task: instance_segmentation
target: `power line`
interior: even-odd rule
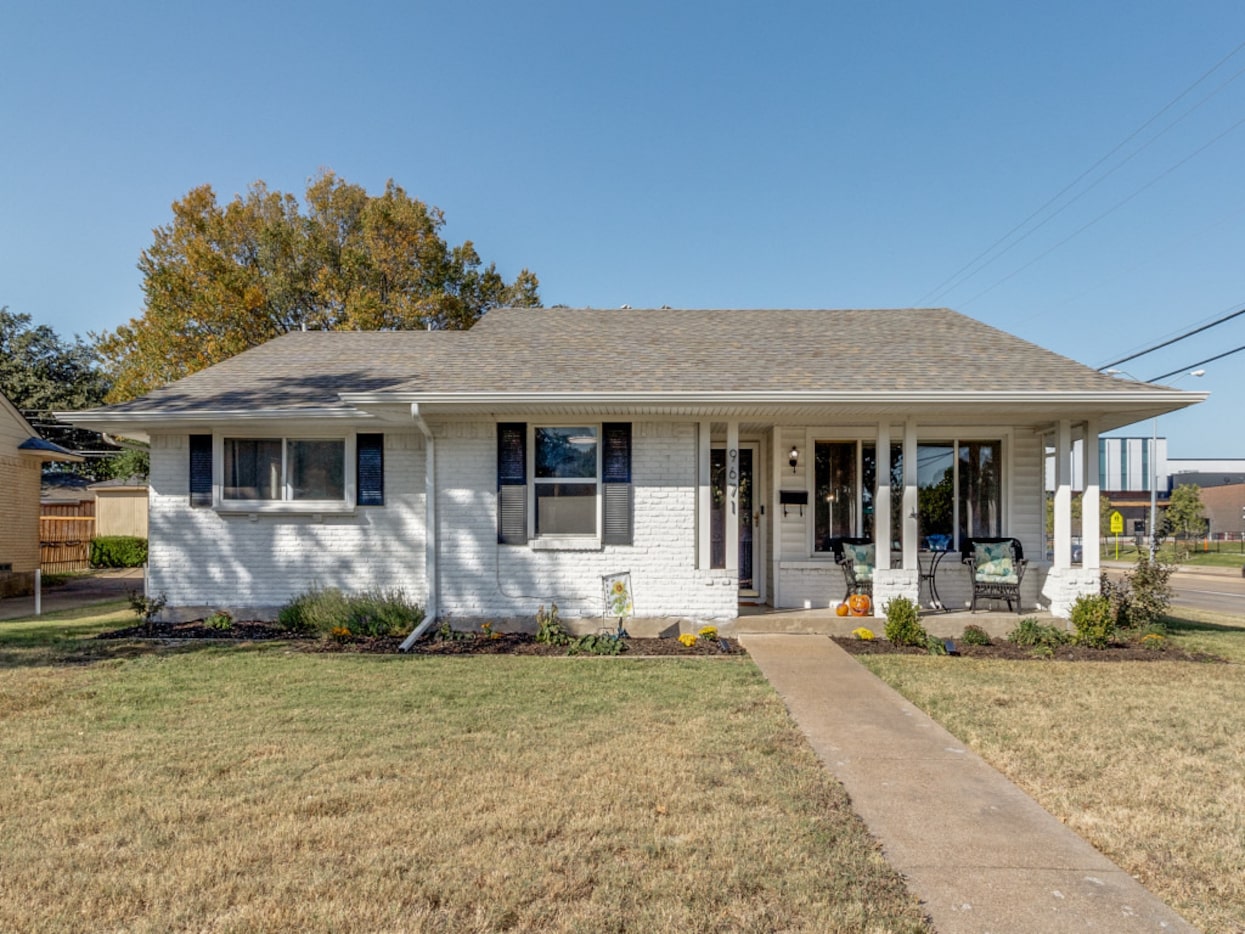
[[[976,269],[978,263],[1051,206],[1139,135],[1245,47],[1243,41],[1148,119],[1028,216],[954,273],[925,294],[915,305],[919,307],[936,300],[942,295],[966,281],[1006,253],[1095,187],[1162,136],[1243,73],[1245,69],[1240,70],[1117,165],[1101,176],[1091,185],[1001,252]],[[974,271],[962,277],[970,268]]]
[[[979,292],[960,304],[965,307],[1018,275],[1117,211],[1217,143],[1240,127],[1245,124],[1245,116],[1225,130],[1159,174],[1108,209],[1087,222],[1034,258]]]
[[[1234,349],[1177,369],[1163,374],[1147,381],[1153,383],[1185,371],[1192,370],[1205,364],[1216,361],[1245,350],[1245,345]]]
[[[1171,345],[1245,314],[1245,306],[1232,313],[1200,326],[1187,331],[1179,335],[1104,365],[1097,369],[1102,370],[1117,366]],[[1199,365],[1193,364],[1188,370]],[[1169,373],[1164,376],[1173,375]],[[1181,372],[1177,370],[1173,372]]]

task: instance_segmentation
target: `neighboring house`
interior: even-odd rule
[[[566,617],[601,615],[601,576],[630,571],[636,617],[734,619],[741,600],[781,607],[830,606],[843,595],[843,576],[831,560],[827,539],[847,534],[882,539],[873,591],[877,607],[896,595],[918,597],[921,546],[979,535],[1016,536],[1031,560],[1022,602],[1065,614],[1075,596],[1099,587],[1096,550],[1077,568],[1071,564],[1070,455],[1074,439],[1087,438],[1085,477],[1097,477],[1098,434],[1203,400],[1205,394],[1121,381],[946,309],[818,311],[509,309],[490,312],[468,332],[293,332],[132,402],[65,416],[80,426],[150,440],[150,587],[182,615],[217,608],[267,615],[310,587],[403,588],[440,617],[530,618],[538,605],[556,601]],[[1053,561],[1045,561],[1043,457],[1048,442],[1060,451]],[[959,562],[947,560],[938,583],[944,597],[964,606],[969,597]],[[1098,510],[1087,508],[1086,536],[1095,536]]]
[[[33,591],[36,570],[40,567],[40,545],[39,522],[42,465],[49,461],[82,461],[81,457],[39,437],[29,423],[4,395],[0,393],[0,596],[24,595]]]
[[[91,484],[88,488],[95,496],[95,536],[130,536],[146,538],[148,534],[148,484],[140,475],[126,478],[111,479]]]

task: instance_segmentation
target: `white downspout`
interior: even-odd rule
[[[418,403],[411,403],[412,419],[423,435],[425,442],[425,574],[427,593],[425,618],[406,638],[399,647],[402,652],[408,651],[419,638],[436,620],[439,613],[438,599],[437,520],[436,446],[433,434],[419,410]]]

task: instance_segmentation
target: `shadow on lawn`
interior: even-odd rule
[[[1173,616],[1167,616],[1165,622],[1171,632],[1205,632],[1245,634],[1245,626],[1236,626],[1209,622]]]

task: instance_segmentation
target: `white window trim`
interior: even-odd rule
[[[1009,534],[1012,512],[1012,472],[1013,428],[978,426],[970,428],[950,426],[918,426],[917,444],[949,443],[954,446],[954,482],[957,493],[953,500],[953,545],[958,549],[959,521],[959,445],[964,442],[998,441],[1001,445],[1000,456],[1000,523],[1004,535]],[[857,528],[854,534],[859,535],[860,524],[863,520],[863,446],[870,443],[876,447],[876,432],[864,432],[849,428],[841,430],[830,427],[813,427],[805,430],[805,448],[812,463],[805,480],[809,504],[815,504],[816,490],[816,475],[815,445],[820,442],[831,443],[855,442],[857,446]],[[829,552],[816,551],[816,517],[810,507],[806,524],[806,543],[811,557],[830,556]],[[899,444],[892,436],[892,445]]]
[[[603,519],[602,473],[603,469],[603,423],[580,420],[528,422],[527,427],[528,526],[529,547],[533,550],[592,550],[602,547]],[[596,463],[595,476],[590,480],[586,478],[536,478],[536,431],[544,428],[590,428],[596,431]],[[594,533],[568,534],[538,534],[536,522],[537,498],[537,486],[558,483],[592,482],[595,486],[594,505]]]
[[[271,431],[246,429],[235,431],[213,433],[213,509],[219,514],[257,515],[262,514],[285,515],[352,515],[356,512],[357,484],[356,433],[352,431],[335,434],[322,431]],[[226,438],[250,440],[261,439],[280,440],[282,444],[282,500],[237,500],[224,498],[224,442]],[[336,441],[344,443],[344,494],[341,500],[289,500],[288,445],[290,441]]]

